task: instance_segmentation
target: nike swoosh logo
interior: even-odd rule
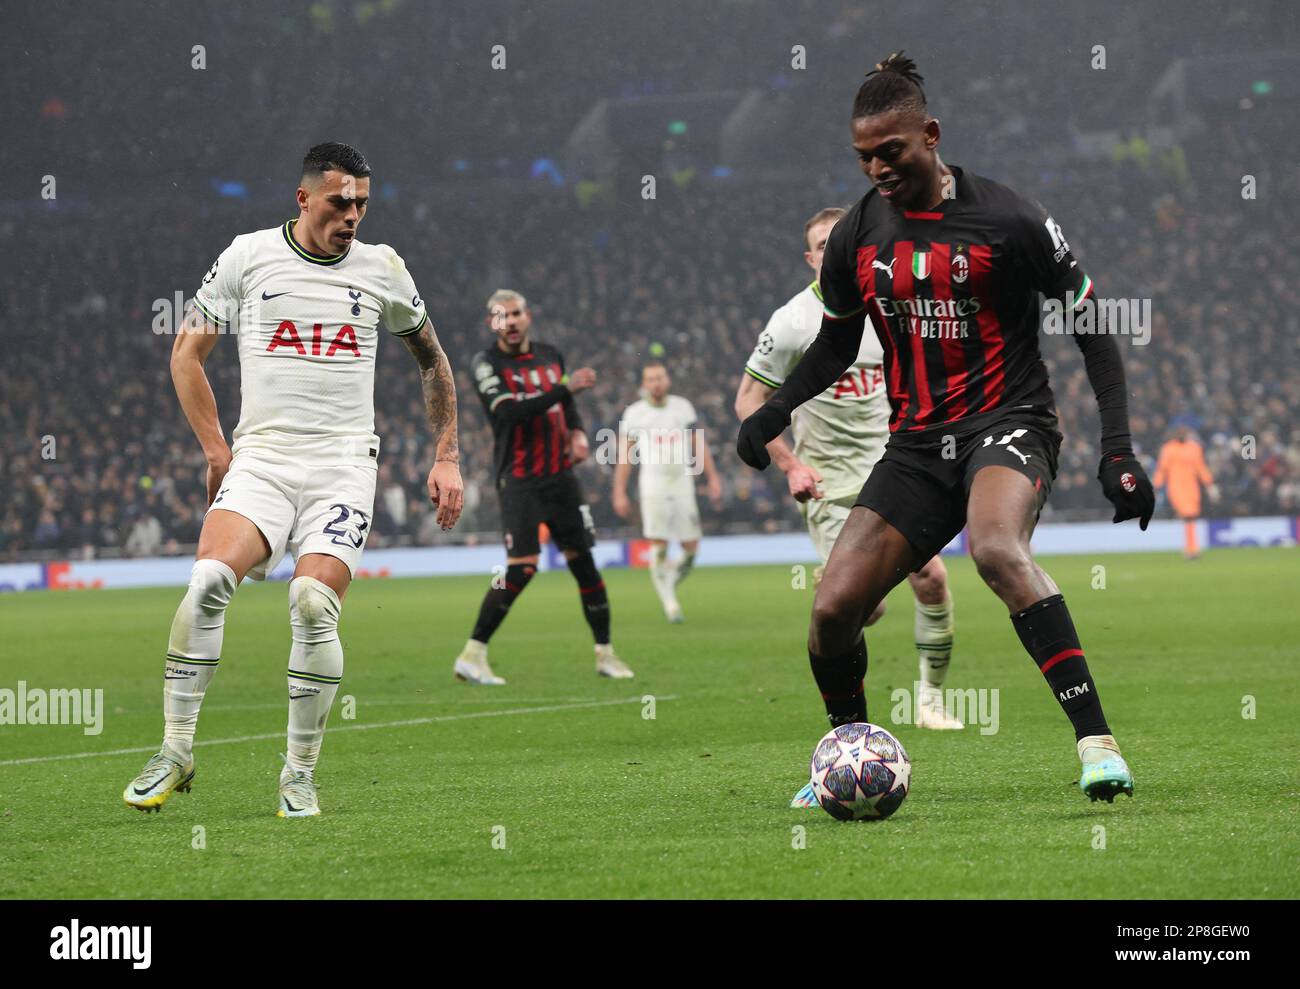
[[[417,294],[412,300],[412,308],[418,308],[422,303],[422,301]]]
[[[145,795],[149,793],[154,787],[147,787],[143,789],[137,788],[133,788],[136,795]]]
[[[294,812],[298,811],[300,808],[295,807],[288,799],[286,796],[284,800],[287,809]]]
[[[189,680],[191,677],[181,676],[165,676],[164,680]]]
[[[269,294],[264,291],[262,294],[262,300],[266,301],[286,295],[291,293],[287,291],[273,294]]]

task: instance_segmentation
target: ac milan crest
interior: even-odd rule
[[[960,284],[966,282],[969,272],[969,262],[964,252],[953,255],[951,269],[951,278],[952,282]]]

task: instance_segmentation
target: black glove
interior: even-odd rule
[[[783,401],[770,400],[741,423],[737,441],[737,454],[746,464],[757,470],[764,470],[772,462],[766,447],[767,443],[781,435],[791,422],[791,416]]]
[[[1155,504],[1154,488],[1144,469],[1131,452],[1123,451],[1103,455],[1099,468],[1098,477],[1106,497],[1115,506],[1114,524],[1137,517],[1140,521],[1140,529],[1145,531],[1152,516]]]

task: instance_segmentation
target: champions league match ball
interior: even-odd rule
[[[894,813],[903,802],[910,786],[911,768],[909,759],[900,742],[887,730],[871,723],[849,723],[832,729],[817,744],[811,760],[811,783],[820,807],[838,820],[884,819]]]

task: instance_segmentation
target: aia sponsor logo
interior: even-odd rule
[[[345,324],[339,327],[328,344],[324,343],[323,324],[317,323],[312,326],[310,342],[310,356],[319,356],[332,357],[341,352],[350,354],[355,357],[361,357],[360,350],[355,330],[351,325]],[[283,320],[279,324],[267,348],[267,352],[274,352],[281,348],[293,349],[300,356],[309,356],[308,346],[302,339],[295,324],[289,320]]]
[[[884,385],[884,376],[883,369],[879,364],[871,368],[863,367],[852,369],[844,374],[837,380],[832,397],[836,400],[868,398]]]

